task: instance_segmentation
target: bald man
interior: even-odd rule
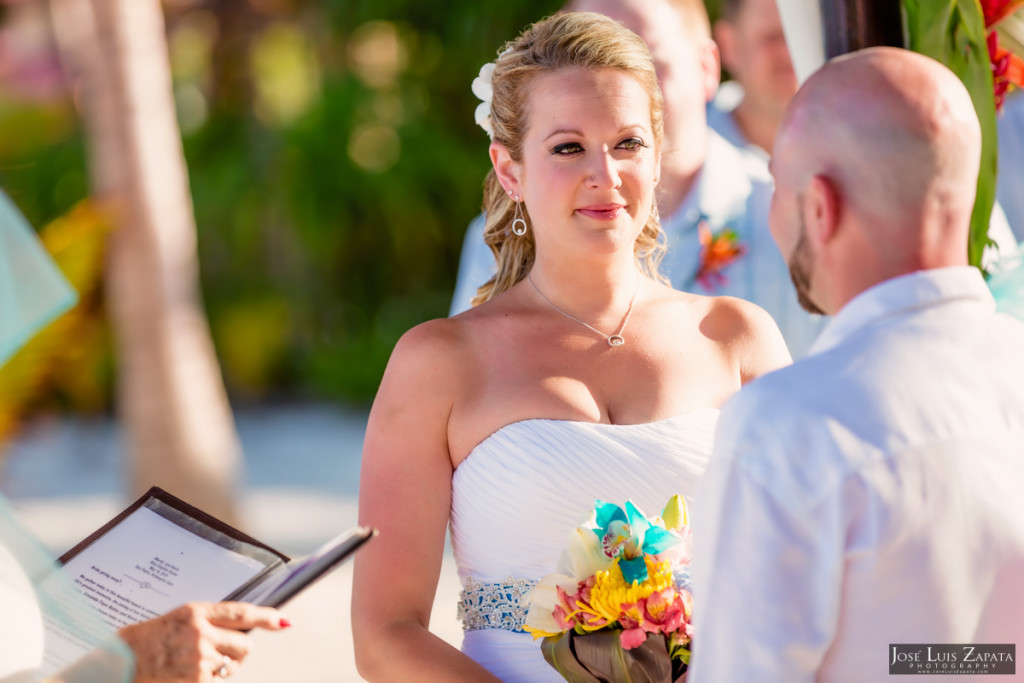
[[[657,197],[668,249],[660,268],[675,288],[699,294],[736,296],[759,305],[774,318],[794,358],[804,355],[827,321],[798,307],[786,265],[768,230],[767,220],[772,184],[763,162],[739,150],[708,128],[705,107],[719,85],[720,65],[703,0],[569,0],[566,11],[592,11],[611,17],[639,35],[649,45],[663,92],[665,107],[661,171]],[[465,237],[455,291],[449,313],[454,315],[467,309],[478,288],[495,273],[495,259],[483,240],[483,216],[473,221]],[[717,277],[701,276],[702,243],[700,235],[705,228],[708,235],[734,234],[743,253],[722,268]]]
[[[881,681],[893,673],[975,673],[982,644],[1024,644],[1024,325],[997,312],[980,272],[966,264],[967,233],[980,157],[980,129],[967,90],[949,70],[924,56],[891,48],[875,48],[834,60],[809,79],[791,102],[780,128],[772,164],[776,185],[770,225],[806,307],[835,316],[805,359],[747,385],[722,409],[713,455],[695,506],[695,655],[688,683],[839,681]]]

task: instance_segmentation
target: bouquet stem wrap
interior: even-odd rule
[[[678,683],[686,680],[685,665],[681,662],[670,658],[665,637],[660,634],[651,634],[643,644],[628,651],[622,647],[617,633],[604,630],[581,635],[570,631],[558,636],[543,639],[541,648],[546,661],[553,667],[570,683]]]

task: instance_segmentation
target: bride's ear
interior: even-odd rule
[[[489,153],[497,178],[508,195],[523,195],[520,185],[521,173],[521,165],[513,159],[505,146],[498,142],[491,142],[489,149]]]

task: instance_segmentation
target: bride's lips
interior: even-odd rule
[[[579,208],[575,211],[580,214],[598,220],[604,220],[608,221],[613,220],[625,211],[625,205],[619,204],[597,204]]]

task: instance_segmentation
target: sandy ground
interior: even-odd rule
[[[236,418],[246,460],[246,474],[241,496],[243,530],[292,556],[303,554],[356,522],[359,459],[367,415],[328,406],[294,406],[238,412]],[[18,512],[22,522],[58,555],[107,521],[131,501],[125,495],[117,427],[109,421],[47,420],[31,425],[9,449],[0,468],[0,489]],[[293,627],[280,633],[253,633],[254,652],[234,679],[241,683],[342,682],[363,680],[356,671],[352,647],[350,615],[352,564],[346,562],[284,607]],[[460,588],[451,554],[446,552],[430,630],[458,647],[463,633],[454,613]]]

